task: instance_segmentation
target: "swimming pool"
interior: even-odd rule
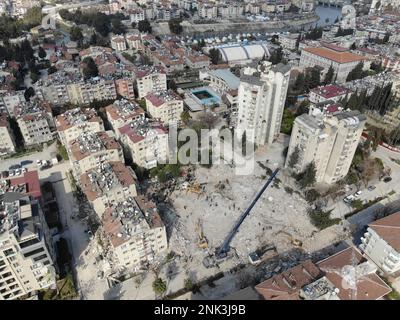
[[[200,88],[196,89],[191,91],[191,92],[195,98],[197,98],[202,105],[210,105],[219,104],[220,102],[220,98],[214,91],[209,88]]]

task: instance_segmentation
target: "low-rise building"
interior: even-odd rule
[[[178,123],[180,121],[180,117],[183,111],[183,99],[177,94],[171,90],[166,91],[161,91],[150,93],[145,96],[147,110],[152,117],[153,118],[162,121],[165,125],[174,123]]]
[[[366,64],[367,60],[365,57],[330,46],[329,48],[325,47],[310,47],[304,48],[301,52],[300,62],[299,67],[305,68],[319,66],[324,69],[322,74],[326,74],[326,73],[332,65],[334,72],[334,78],[337,82],[341,83],[345,82],[348,75],[355,67],[359,62],[364,62],[364,69],[370,66]]]
[[[2,156],[12,154],[15,152],[15,142],[13,133],[11,128],[10,125],[7,113],[3,112],[0,111],[0,156]]]
[[[280,34],[279,37],[279,42],[283,48],[290,50],[296,50],[297,46],[297,43],[299,39],[299,34],[295,33],[291,33],[287,34]]]
[[[139,166],[149,169],[157,166],[158,162],[165,163],[168,156],[169,149],[168,140],[168,133],[164,126],[156,122],[151,123],[146,119],[142,119],[132,122],[119,129],[119,133],[121,141],[131,160]]]
[[[135,198],[131,196],[125,200],[113,204],[108,207],[103,215],[102,222],[105,237],[111,246],[115,263],[122,269],[133,269],[138,270],[140,267],[152,262],[159,256],[167,251],[168,246],[165,226],[162,221],[154,203],[144,199],[143,195]]]
[[[76,180],[85,172],[104,162],[114,162],[119,161],[124,162],[123,151],[121,146],[109,132],[84,132],[79,135],[77,139],[71,141],[67,149],[69,154],[73,174]]]
[[[77,138],[84,132],[99,132],[104,131],[104,125],[102,120],[96,113],[95,109],[85,108],[84,109],[78,108],[68,110],[56,118],[56,125],[59,137],[62,144],[67,147],[69,143]]]
[[[117,100],[112,104],[106,107],[106,112],[107,118],[116,136],[119,137],[120,135],[119,129],[130,123],[131,121],[135,121],[140,119],[144,119],[145,115],[144,111],[138,104],[133,101],[130,101],[122,99],[121,100]]]
[[[118,35],[116,36],[111,37],[111,46],[114,50],[119,51],[125,51],[126,49],[126,44],[125,37],[123,36]]]
[[[341,100],[347,98],[351,95],[352,91],[346,88],[339,85],[325,85],[327,86],[323,86],[315,88],[310,90],[309,101],[315,104],[322,102],[324,102],[330,100],[335,102],[339,102]]]
[[[130,197],[134,197],[137,195],[136,188],[136,176],[134,172],[131,168],[124,165],[124,163],[118,161],[116,162],[107,162],[101,163],[81,175],[79,182],[81,188],[97,215],[101,218],[103,215],[106,209],[112,205],[125,200]]]
[[[138,98],[141,99],[145,97],[148,94],[155,91],[162,91],[167,90],[167,84],[166,73],[162,67],[154,67],[144,66],[139,68],[135,71],[136,79],[136,85],[138,93]]]
[[[400,269],[400,212],[398,212],[370,223],[366,232],[361,239],[361,243],[360,248],[370,260],[371,260],[382,270],[386,273],[392,275],[397,274],[398,276]]]
[[[24,140],[24,145],[28,147],[42,144],[51,141],[54,137],[51,129],[53,126],[53,119],[50,105],[42,101],[36,101],[30,102],[26,102],[18,105],[14,110],[14,114]]]

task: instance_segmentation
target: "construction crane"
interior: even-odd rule
[[[220,247],[216,249],[215,257],[211,256],[206,257],[203,261],[205,267],[209,268],[215,265],[216,260],[221,260],[227,257],[228,253],[230,250],[230,244],[233,239],[238,231],[241,225],[245,219],[250,213],[253,208],[264,192],[275,178],[279,171],[278,167],[272,174],[262,188],[257,194],[249,206],[242,214],[237,221],[225,239]]]

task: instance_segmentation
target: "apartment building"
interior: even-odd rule
[[[256,286],[255,289],[263,299],[268,300],[380,300],[386,295],[391,292],[391,288],[376,274],[377,269],[371,262],[367,261],[355,247],[349,247],[314,264],[311,260],[302,261],[300,264],[270,278]]]
[[[296,50],[297,44],[300,34],[294,33],[291,33],[287,34],[280,34],[279,37],[279,42],[283,48],[290,50]]]
[[[161,91],[150,93],[145,96],[147,110],[152,117],[153,118],[159,120],[166,125],[174,123],[178,123],[180,121],[180,117],[183,111],[183,99],[177,94],[171,90]]]
[[[167,86],[166,73],[162,67],[154,67],[144,66],[139,68],[135,71],[136,79],[136,86],[138,93],[138,98],[141,99],[145,97],[149,93],[156,91],[162,91],[167,90]]]
[[[126,48],[126,44],[125,37],[122,35],[119,35],[111,37],[111,48],[117,51],[124,51],[128,48]]]
[[[359,143],[367,118],[356,110],[352,111],[342,111],[334,104],[322,110],[318,108],[310,108],[310,113],[301,115],[295,119],[289,146],[286,167],[289,167],[289,162],[290,156],[298,146],[299,152],[299,160],[292,170],[299,172],[303,171],[309,163],[314,162],[316,169],[316,182],[325,182],[329,184],[334,183],[344,178],[347,174],[357,147]]]
[[[359,247],[364,254],[371,260],[382,270],[386,273],[392,275],[398,275],[400,270],[400,212],[397,212],[381,219],[375,221],[369,224],[367,231],[361,239],[361,243]]]
[[[85,105],[89,104],[94,101],[114,100],[117,98],[117,94],[114,80],[108,80],[101,78],[97,77],[86,81],[80,81],[68,84],[66,87],[67,93],[69,100],[72,104],[81,105]]]
[[[106,107],[106,112],[107,118],[116,136],[119,138],[120,134],[119,129],[123,127],[133,121],[139,120],[140,119],[144,119],[145,115],[144,111],[138,104],[133,101],[130,101],[122,99],[121,100],[117,100],[112,104]]]
[[[126,34],[125,37],[127,44],[129,49],[134,49],[138,50],[141,46],[142,42],[142,38],[140,34]]]
[[[133,99],[135,98],[134,85],[135,79],[132,77],[125,77],[123,78],[115,79],[115,86],[116,94],[126,99]]]
[[[10,127],[9,121],[7,113],[3,112],[0,109],[0,157],[3,156],[11,154],[15,152],[15,145],[14,136],[11,128]]]
[[[56,274],[53,262],[55,255],[48,227],[45,221],[40,202],[41,197],[39,181],[37,171],[25,173],[24,177],[0,181],[0,221],[0,300],[6,300],[30,298],[35,295],[37,291],[51,287],[55,289]]]
[[[318,66],[324,69],[323,71],[323,75],[328,71],[331,66],[334,70],[334,78],[337,82],[342,83],[346,82],[346,79],[349,73],[353,70],[356,65],[362,61],[364,62],[364,68],[370,68],[365,57],[347,51],[343,51],[342,48],[336,48],[333,46],[328,47],[308,47],[304,48],[301,52],[300,62],[299,66],[303,68]]]
[[[69,156],[73,174],[76,180],[85,172],[95,167],[101,163],[108,162],[115,162],[119,161],[124,163],[123,151],[121,146],[115,139],[111,132],[84,132],[79,135],[77,139],[72,140],[67,148]]]
[[[149,169],[156,167],[158,162],[165,163],[168,156],[169,149],[168,134],[167,130],[159,123],[155,122],[151,123],[146,119],[141,119],[132,122],[119,129],[120,139],[126,152],[132,160],[135,163],[139,166]]]
[[[115,162],[107,162],[101,163],[81,175],[79,182],[82,190],[96,213],[101,219],[106,209],[113,204],[124,201],[129,197],[134,197],[137,195],[136,188],[136,176],[133,170],[129,167],[125,166],[123,162],[119,161]]]
[[[200,18],[208,19],[212,19],[217,18],[218,14],[218,8],[215,4],[209,3],[211,4],[206,3],[198,5],[198,13]]]
[[[24,140],[25,147],[33,146],[48,142],[54,139],[53,131],[51,130],[54,126],[51,108],[49,104],[42,101],[35,100],[31,102],[25,102],[20,104],[14,108],[14,114]]]
[[[112,250],[115,264],[121,269],[130,269],[139,270],[140,267],[152,262],[167,251],[168,246],[165,226],[162,221],[155,205],[141,196],[134,198],[132,196],[123,201],[112,204],[106,210],[102,219],[102,223],[104,235]]]
[[[14,109],[19,105],[25,102],[26,102],[24,95],[24,91],[22,90],[20,91],[15,91],[9,92],[2,94],[1,99],[0,97],[0,102],[2,101],[4,105],[7,109],[10,116],[10,117],[14,117]]]
[[[250,132],[246,136],[248,140],[259,145],[269,144],[273,142],[279,134],[280,130],[284,106],[289,82],[290,72],[290,67],[282,64],[274,66],[269,62],[263,62],[257,69],[250,67],[245,68],[244,73],[241,77],[238,92],[238,119],[236,127],[239,133],[244,132]]]
[[[97,114],[96,109],[84,108],[85,109],[78,108],[68,110],[56,118],[56,125],[59,137],[61,142],[64,146],[68,146],[70,142],[78,138],[81,133],[86,132],[99,132],[104,131],[104,125],[102,120]]]
[[[334,102],[338,102],[343,99],[348,98],[349,98],[352,93],[352,90],[346,88],[339,85],[327,85],[325,86],[321,86],[310,90],[309,98],[310,102],[314,103],[315,104],[322,102],[324,102],[330,100]]]

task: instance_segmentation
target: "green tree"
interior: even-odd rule
[[[222,59],[222,57],[221,53],[218,49],[214,48],[212,48],[211,50],[210,48],[209,54],[212,64],[217,64],[221,63]]]
[[[334,75],[334,70],[332,66],[333,65],[331,65],[328,70],[325,76],[324,80],[324,84],[328,84],[332,82]]]
[[[299,160],[300,156],[300,150],[298,146],[296,145],[293,151],[290,155],[289,157],[288,164],[289,168],[293,169],[297,164]]]
[[[70,37],[72,41],[76,41],[83,40],[84,37],[83,36],[81,28],[77,26],[72,26],[70,30]]]
[[[89,79],[89,78],[98,76],[98,70],[97,66],[94,61],[91,57],[86,57],[83,61],[84,65],[83,70],[83,75],[85,79]]]
[[[33,87],[29,87],[29,88],[25,90],[24,95],[26,101],[29,101],[31,97],[33,97],[35,95],[35,91],[34,91]]]
[[[185,289],[190,291],[193,290],[194,286],[194,285],[191,279],[189,278],[188,278],[184,280],[184,283]]]
[[[188,123],[188,122],[191,118],[191,117],[188,111],[186,110],[184,110],[181,114],[181,121],[186,124]]]
[[[111,31],[115,34],[125,34],[126,32],[126,28],[122,23],[120,19],[112,19],[111,22]]]
[[[300,187],[304,188],[309,187],[314,185],[316,181],[316,169],[314,161],[313,161],[308,164],[304,170],[304,171],[299,174],[298,173],[297,179],[296,179]]]
[[[40,59],[42,59],[46,58],[47,55],[45,50],[41,47],[39,47],[38,55]]]
[[[269,61],[274,65],[278,64],[278,63],[282,62],[283,56],[283,52],[281,47],[278,48],[272,52],[271,57],[270,55]]]
[[[161,295],[165,293],[167,289],[167,286],[165,281],[160,278],[156,278],[153,283],[152,286],[154,291],[157,295]]]
[[[183,32],[183,28],[181,24],[182,20],[179,18],[176,18],[169,20],[168,24],[169,26],[170,32],[176,34],[181,34]]]
[[[139,21],[138,26],[138,30],[141,32],[151,33],[152,32],[152,28],[149,21],[146,19],[144,20]]]
[[[363,74],[363,69],[364,65],[362,61],[361,61],[350,71],[346,79],[346,81],[350,81],[358,79],[361,79]]]

